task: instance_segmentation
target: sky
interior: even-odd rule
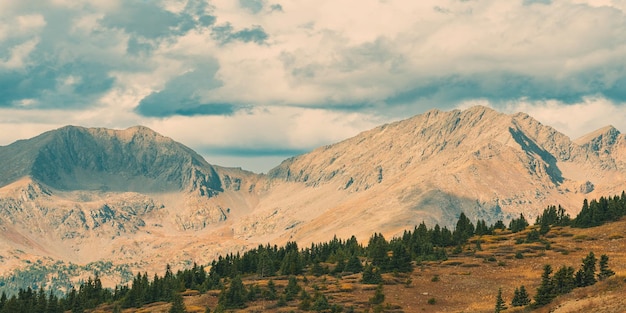
[[[626,133],[626,0],[377,0],[65,0],[1,0],[0,5],[0,146],[66,125],[123,129],[136,125],[145,125],[198,151],[209,163],[266,172],[284,159],[350,137],[381,124],[406,118],[432,109],[449,110],[481,104],[509,114],[523,111],[573,138],[610,124]]]

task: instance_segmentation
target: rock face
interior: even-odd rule
[[[0,157],[7,161],[8,166],[0,168],[0,187],[28,175],[37,181],[60,190],[82,190],[154,192],[164,192],[195,189],[211,194],[222,191],[221,181],[213,167],[192,150],[144,127],[134,127],[120,131],[104,129],[90,129],[79,127],[68,126],[57,130],[48,132],[29,140],[19,141],[0,150]]]
[[[0,256],[1,269],[18,267],[22,260],[46,258],[82,263],[100,260],[110,260],[150,271],[161,271],[164,264],[208,263],[220,253],[234,252],[268,242],[280,244],[293,239],[302,245],[331,239],[333,235],[344,238],[354,235],[364,241],[375,231],[388,236],[396,235],[422,222],[452,226],[462,210],[473,220],[480,218],[490,222],[524,214],[531,220],[548,205],[561,204],[572,214],[576,214],[583,199],[620,193],[626,186],[626,137],[610,126],[574,140],[522,113],[507,115],[481,106],[447,112],[433,110],[409,119],[381,126],[341,142],[288,159],[265,175],[211,165],[190,149],[144,127],[135,127],[124,130],[92,129],[69,126],[0,148]]]

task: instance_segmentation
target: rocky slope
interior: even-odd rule
[[[311,205],[335,194],[342,195],[334,207],[308,221],[302,221],[300,228],[289,235],[295,238],[310,238],[322,228],[326,232],[348,235],[348,231],[366,234],[379,230],[398,233],[404,228],[422,221],[450,225],[462,210],[473,219],[483,218],[490,222],[515,216],[521,212],[532,219],[547,205],[558,203],[566,207],[572,214],[576,213],[583,198],[622,192],[626,185],[624,178],[624,136],[613,128],[603,129],[575,141],[523,113],[507,115],[479,106],[463,111],[444,112],[433,110],[406,120],[381,126],[339,143],[317,149],[310,153],[289,159],[268,173],[271,178],[305,185],[307,193],[324,190],[319,199],[311,201]],[[300,196],[291,194],[295,200]],[[323,211],[326,205],[316,211]]]
[[[576,213],[583,198],[618,193],[626,188],[626,137],[613,127],[603,128],[575,141],[523,113],[507,115],[482,106],[446,112],[433,110],[409,119],[378,127],[336,144],[319,148],[309,153],[288,159],[265,175],[211,165],[189,148],[141,126],[123,130],[91,129],[69,126],[0,148],[0,251],[2,268],[6,270],[23,265],[22,261],[46,258],[82,264],[103,259],[149,271],[161,271],[163,264],[207,263],[219,254],[238,251],[269,242],[280,244],[295,239],[300,245],[329,240],[334,235],[345,238],[355,234],[363,242],[375,231],[391,236],[422,222],[452,226],[462,210],[473,219],[481,218],[491,222],[524,213],[531,220],[548,205],[561,204],[572,214]]]

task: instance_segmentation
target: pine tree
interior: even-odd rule
[[[613,270],[609,269],[608,264],[609,258],[608,256],[603,254],[600,259],[599,265],[600,269],[600,273],[598,275],[598,280],[602,281],[603,280],[611,276],[615,275],[615,273]]]
[[[569,293],[575,288],[576,284],[574,273],[574,268],[566,266],[562,266],[554,275],[553,279],[554,283],[554,290],[556,295],[560,295]]]
[[[329,305],[327,297],[322,293],[321,292],[317,292],[313,303],[311,307],[311,309],[321,312],[330,309],[330,305]]]
[[[594,254],[591,252],[583,259],[583,263],[581,268],[576,274],[576,281],[578,287],[583,287],[590,286],[596,283],[595,273],[596,271],[596,259]]]
[[[361,262],[358,257],[354,254],[348,259],[344,271],[346,272],[355,273],[359,273],[363,271],[363,266]]]
[[[554,285],[552,280],[550,276],[552,272],[552,267],[548,264],[544,266],[544,270],[542,276],[542,280],[541,284],[537,289],[537,293],[535,297],[535,302],[538,306],[542,306],[547,304],[551,302],[555,298]]]
[[[267,300],[276,300],[277,298],[277,293],[274,281],[270,279],[268,282],[267,287],[267,289],[263,290],[262,295],[263,298]]]
[[[286,301],[290,301],[294,299],[298,294],[300,292],[301,288],[298,284],[297,279],[295,276],[290,276],[289,279],[288,283],[284,290],[285,297]]]
[[[184,304],[182,296],[178,293],[176,293],[173,297],[172,305],[170,308],[169,313],[184,313],[186,312],[186,308]]]
[[[495,309],[494,313],[499,313],[502,311],[507,309],[507,307],[502,297],[502,290],[503,289],[499,288],[496,300]]]
[[[530,304],[530,299],[528,294],[524,286],[523,285],[518,289],[517,287],[514,292],[514,296],[512,302],[512,306],[516,307],[523,306]]]
[[[383,285],[379,283],[374,294],[372,298],[369,299],[369,303],[376,305],[376,304],[380,304],[384,302],[385,296],[383,290]]]
[[[218,302],[223,308],[228,309],[232,309],[241,308],[245,307],[246,291],[240,276],[235,276],[237,277],[233,278],[228,289],[222,290],[219,297]]]
[[[362,282],[365,284],[378,284],[382,282],[382,278],[380,273],[378,269],[374,267],[370,264],[369,264],[367,265],[366,265],[364,270],[362,274]]]
[[[412,269],[411,257],[404,245],[400,244],[396,244],[393,250],[393,254],[391,258],[390,265],[390,269],[399,272],[411,272],[413,268]]]

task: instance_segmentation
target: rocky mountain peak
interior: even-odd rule
[[[617,142],[621,134],[616,128],[611,125],[608,125],[583,136],[579,138],[575,141],[576,144],[590,148],[594,151],[601,152],[610,151],[612,146]]]
[[[23,140],[5,147],[0,147],[0,156],[9,161],[0,170],[0,187],[22,177],[29,176],[36,180],[53,188],[64,190],[91,190],[114,191],[158,192],[182,190],[201,187],[208,190],[221,190],[221,183],[217,173],[202,157],[187,147],[157,133],[146,127],[137,126],[122,130],[66,126],[27,140]]]

